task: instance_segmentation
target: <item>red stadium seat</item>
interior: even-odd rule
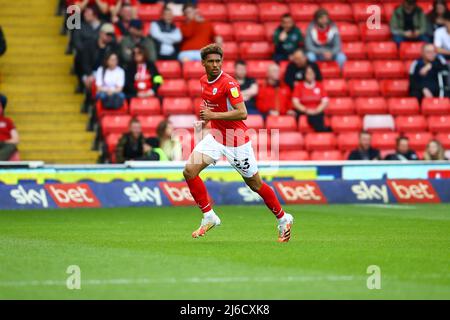
[[[329,14],[331,19],[334,21],[353,21],[353,14],[351,6],[349,4],[336,2],[328,2],[322,4],[322,7],[327,10]]]
[[[314,14],[319,8],[318,4],[312,3],[289,3],[290,11],[295,21],[306,21],[310,22]]]
[[[398,138],[399,134],[396,132],[374,132],[372,136],[372,144],[374,148],[385,149],[389,149],[391,150],[396,148],[396,139]]]
[[[343,79],[324,79],[323,81],[323,85],[325,89],[330,97],[338,97],[347,96],[348,91],[347,82]]]
[[[394,42],[390,41],[386,42],[371,42],[366,44],[367,56],[368,54],[369,59],[397,59],[398,57],[398,51],[397,46]]]
[[[258,3],[259,11],[259,17],[261,22],[272,21],[280,21],[282,15],[288,13],[289,13],[289,9],[288,5],[281,3],[273,2],[270,2],[266,3]]]
[[[247,62],[247,72],[249,77],[261,79],[266,77],[267,75],[267,71],[269,66],[274,63],[273,61],[269,60],[251,60]]]
[[[279,137],[279,149],[280,151],[293,150],[299,150],[303,149],[304,143],[303,135],[301,133],[297,132],[280,132]]]
[[[355,132],[345,132],[347,133],[343,133],[339,134],[337,141],[338,146],[340,150],[346,152],[346,151],[350,151],[357,148],[359,144],[359,133]]]
[[[232,24],[228,23],[215,22],[213,26],[215,34],[222,37],[223,41],[233,41],[234,39],[234,35],[235,31]]]
[[[428,119],[428,127],[431,132],[439,133],[444,132],[450,132],[450,116],[448,115],[444,115],[440,116],[430,116]]]
[[[297,125],[295,117],[287,115],[281,116],[277,116],[269,115],[266,120],[266,128],[269,130],[275,129],[279,129],[281,131],[296,131],[297,129]]]
[[[249,41],[266,41],[266,33],[264,25],[253,22],[237,22],[233,24],[233,27],[236,41],[240,42]]]
[[[331,126],[333,130],[333,132],[339,133],[344,132],[350,132],[361,131],[362,127],[362,122],[360,117],[356,115],[351,115],[347,116],[333,116],[331,122]]]
[[[163,4],[161,3],[157,3],[153,4],[139,4],[137,7],[137,12],[139,19],[146,21],[155,21],[160,19],[162,14],[163,8]]]
[[[380,41],[390,41],[391,39],[391,34],[390,29],[388,24],[381,24],[380,28],[378,29],[369,29],[365,23],[361,23],[360,26],[361,37],[365,42]]]
[[[131,121],[131,116],[129,115],[105,115],[100,121],[102,133],[103,137],[105,137],[112,133],[122,134],[128,131],[129,125],[130,119]]]
[[[390,21],[395,10],[399,5],[399,3],[397,2],[389,2],[384,4],[383,5],[384,18],[386,21]]]
[[[389,113],[393,115],[414,115],[419,114],[419,104],[416,98],[410,97],[406,98],[389,98],[388,103]]]
[[[330,98],[329,102],[329,106],[325,109],[325,113],[328,115],[349,115],[354,114],[355,106],[352,98],[344,97],[346,98],[341,98],[337,97],[339,98]]]
[[[335,148],[336,144],[336,138],[334,134],[332,133],[309,133],[306,137],[305,143],[306,149],[309,151],[324,150],[330,150]]]
[[[406,60],[417,59],[421,57],[422,48],[424,44],[424,42],[402,42],[400,46],[400,57],[402,60]]]
[[[258,19],[258,8],[255,4],[243,3],[245,2],[241,3],[227,3],[228,10],[229,14],[229,20],[232,21],[257,21]]]
[[[375,114],[386,114],[388,109],[387,106],[386,100],[382,97],[371,97],[367,98],[357,98],[355,101],[356,108],[358,115]]]
[[[264,120],[262,116],[260,115],[256,115],[256,114],[254,115],[248,115],[246,120],[244,121],[248,128],[251,129],[257,130],[262,129],[264,129]]]
[[[344,78],[350,79],[351,78],[368,78],[373,76],[373,68],[371,62],[366,60],[362,60],[360,61],[347,61],[344,66],[343,70],[343,74]]]
[[[338,22],[337,25],[341,38],[343,42],[355,41],[359,41],[360,39],[360,30],[356,24],[345,22]]]
[[[306,116],[300,116],[298,119],[298,131],[302,133],[311,133],[315,132],[314,130],[309,124]]]
[[[168,97],[164,99],[162,107],[162,113],[167,116],[169,115],[176,114],[190,114],[194,113],[193,103],[191,99],[192,98],[186,97]]]
[[[306,151],[302,150],[298,150],[294,151],[291,150],[287,151],[280,151],[279,155],[279,159],[282,161],[308,161],[309,159],[309,153]]]
[[[296,22],[296,26],[301,30],[303,34],[306,34],[307,30],[308,26],[309,28],[310,22],[309,20],[309,22],[305,21],[299,21],[301,22]]]
[[[366,51],[365,46],[363,42],[344,42],[342,45],[342,51],[346,54],[347,58],[351,60],[366,59]]]
[[[181,67],[179,62],[175,60],[159,60],[155,62],[157,69],[164,79],[178,79],[180,78],[182,73],[181,71]]]
[[[339,65],[334,61],[324,61],[320,62],[321,61],[317,62],[321,72],[323,78],[339,78],[341,75],[341,73]]]
[[[316,161],[339,161],[343,160],[343,156],[341,151],[337,150],[327,150],[323,151],[313,151],[310,156],[311,160]]]
[[[265,22],[264,25],[266,36],[266,40],[270,42],[272,42],[275,31],[279,26],[281,24],[278,22]]]
[[[164,120],[166,116],[160,115],[154,115],[152,116],[138,116],[138,119],[141,124],[143,132],[145,136],[155,136],[156,134],[156,129],[160,122]]]
[[[417,3],[419,7],[423,10],[425,14],[428,14],[433,8],[433,1],[421,1]]]
[[[436,135],[436,139],[439,141],[440,141],[444,148],[450,150],[450,132],[446,133],[440,133]]]
[[[101,100],[96,101],[96,108],[97,118],[100,119],[105,116],[108,115],[115,115],[128,114],[129,112],[129,107],[127,101],[128,100],[124,100],[123,104],[120,108],[116,109],[106,109],[104,108]]]
[[[368,7],[373,5],[373,3],[371,2],[357,1],[360,3],[352,3],[353,15],[355,21],[360,22],[364,22],[368,21],[369,17],[373,15],[373,11],[369,10],[368,12]]]
[[[235,72],[235,61],[229,60],[225,60],[227,61],[223,61],[222,70],[232,76],[234,76]]]
[[[200,61],[187,61],[183,63],[183,77],[188,80],[189,79],[194,79],[192,78],[198,79],[204,75],[205,74],[205,70]]]
[[[200,2],[197,6],[197,7],[201,14],[206,20],[213,21],[226,21],[228,18],[228,14],[227,9],[225,5],[220,3],[202,2]]]
[[[176,96],[180,97],[182,96],[186,96],[187,92],[187,87],[186,83],[184,79],[166,79],[160,87],[158,91],[158,94],[163,97],[170,96]]]
[[[234,60],[238,59],[239,53],[238,46],[236,42],[224,42],[222,46],[224,57],[227,60]]]
[[[429,132],[408,132],[410,133],[406,133],[406,135],[409,139],[409,144],[412,150],[424,150],[429,142],[433,139],[433,135]]]
[[[422,113],[425,115],[442,115],[449,114],[450,112],[450,106],[449,99],[447,98],[424,98],[422,102]]]
[[[188,86],[187,84],[189,95],[192,97],[197,97],[201,96],[201,87],[198,79],[192,79],[188,81]]]
[[[108,134],[108,135],[105,140],[107,146],[108,152],[111,156],[114,153],[116,148],[119,141],[122,136],[122,134],[112,133],[114,134]]]
[[[354,79],[349,81],[349,89],[350,93],[353,97],[368,96],[375,96],[379,95],[380,90],[378,81],[369,79],[356,80]]]
[[[398,132],[415,132],[426,131],[427,129],[427,122],[424,116],[420,115],[415,115],[413,116],[398,116],[396,119],[396,127]]]
[[[265,41],[261,42],[244,42],[240,44],[239,51],[240,58],[244,60],[255,59],[271,59],[273,50],[273,48],[271,44]]]
[[[387,60],[380,60],[378,61],[374,61],[373,64],[375,76],[378,79],[384,79],[388,78],[395,79],[401,78],[406,76],[405,68],[403,62],[397,60],[393,61]]]
[[[186,115],[173,115],[169,116],[168,120],[172,124],[174,129],[187,129],[191,131],[193,131],[194,122],[198,120],[199,119],[195,116],[197,115],[190,114]]]
[[[154,97],[151,97],[147,98],[132,98],[130,102],[130,115],[134,116],[143,115],[154,115],[161,114],[161,110],[160,101],[158,98]]]
[[[382,80],[380,84],[382,93],[385,97],[404,97],[409,95],[409,81],[407,80]]]

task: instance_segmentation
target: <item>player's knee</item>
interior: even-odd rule
[[[185,167],[183,171],[183,175],[186,180],[190,180],[194,178],[198,175],[193,168],[189,167]]]
[[[251,180],[246,182],[248,183],[247,184],[251,190],[255,192],[259,191],[262,186],[262,185],[259,181]]]

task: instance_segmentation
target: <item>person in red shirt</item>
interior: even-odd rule
[[[278,220],[279,242],[289,242],[291,227],[293,220],[292,215],[284,212],[272,188],[263,182],[258,172],[258,168],[250,139],[247,132],[247,127],[243,120],[247,119],[247,111],[238,82],[222,70],[223,56],[222,48],[216,44],[210,44],[201,50],[202,63],[206,74],[200,80],[203,103],[203,107],[199,114],[203,124],[194,125],[198,131],[210,121],[211,131],[196,146],[189,158],[183,172],[186,181],[192,196],[204,215],[200,227],[191,234],[195,238],[204,236],[207,231],[222,223],[213,209],[205,186],[199,175],[201,171],[225,157],[230,164],[239,172],[248,186],[262,197],[267,206]]]
[[[6,97],[0,95],[0,156],[0,161],[8,161],[11,157],[17,150],[17,146],[19,142],[19,138],[18,133],[13,122],[10,118],[4,117],[4,109],[6,106]]]
[[[296,84],[292,97],[293,106],[299,116],[303,114],[307,116],[309,124],[318,132],[328,132],[332,130],[324,124],[324,110],[327,108],[329,101],[327,94],[321,83],[316,81],[316,75],[312,66],[307,66],[305,73],[305,80]]]

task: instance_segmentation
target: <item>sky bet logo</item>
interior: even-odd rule
[[[32,205],[38,205],[45,209],[49,207],[47,196],[45,191],[43,188],[31,189],[26,190],[22,185],[18,185],[17,189],[12,189],[10,192],[11,197],[14,198],[17,204],[25,206]]]
[[[275,188],[282,198],[287,204],[303,204],[307,203],[311,204],[318,203],[327,203],[326,199],[316,182],[290,181],[284,181],[282,182],[272,182]]]
[[[360,183],[352,186],[351,189],[354,194],[359,201],[367,201],[371,202],[376,201],[381,201],[384,203],[389,203],[389,198],[388,189],[386,185],[380,185],[372,184],[368,185],[366,182],[362,181]]]
[[[196,205],[194,200],[190,192],[189,188],[185,182],[160,182],[159,186],[169,200],[171,204],[177,206]]]
[[[58,207],[63,208],[100,207],[100,203],[88,185],[83,183],[77,183],[75,184],[48,184],[44,186]]]

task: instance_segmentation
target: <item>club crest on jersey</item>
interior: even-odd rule
[[[216,95],[218,90],[217,88],[213,88],[213,92],[212,90],[213,95]]]
[[[230,89],[231,94],[233,98],[238,98],[239,96],[239,92],[237,88],[238,87],[234,87]]]

